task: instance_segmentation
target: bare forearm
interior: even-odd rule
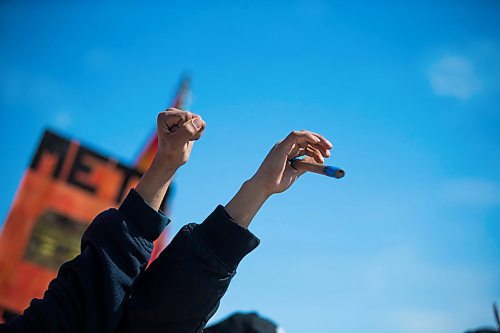
[[[157,120],[158,150],[150,168],[146,171],[136,187],[136,191],[140,194],[144,201],[154,209],[158,210],[166,193],[174,175],[178,168],[183,165],[188,161],[194,141],[200,138],[205,128],[205,123],[199,116],[189,112],[180,110],[173,108],[169,108],[168,110],[159,114]]]
[[[143,175],[135,189],[141,196],[145,202],[155,210],[159,210],[162,201],[172,181],[174,175],[178,167],[169,166],[168,162],[156,156],[151,166]]]
[[[265,202],[270,196],[270,194],[266,193],[258,183],[252,178],[244,183],[236,194],[225,207],[228,214],[240,225],[247,229],[256,214]]]

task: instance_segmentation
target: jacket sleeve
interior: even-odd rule
[[[14,332],[114,332],[123,312],[124,302],[129,296],[134,282],[140,272],[144,270],[150,257],[154,241],[170,220],[147,205],[137,192],[131,190],[119,209],[110,209],[99,214],[85,231],[81,241],[81,254],[61,266],[55,279],[51,281],[42,299],[34,299],[24,313],[8,322],[4,328],[9,328]]]
[[[222,206],[218,206],[212,214],[201,224],[188,224],[182,228],[169,245],[140,277],[125,310],[120,332],[151,332],[190,333],[201,332],[207,321],[216,312],[220,300],[226,291],[239,263],[245,255],[258,246],[259,240],[250,232],[236,223],[228,214]]]

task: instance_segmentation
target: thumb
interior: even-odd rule
[[[294,165],[292,161],[297,159],[297,160],[311,163],[315,163],[317,162],[313,158],[309,156],[305,156],[304,158],[299,159],[296,158],[291,160],[290,163],[291,167],[296,170],[297,174],[297,177],[299,177],[306,173],[308,171],[307,168],[303,167],[299,164],[300,165]]]
[[[201,136],[205,128],[205,123],[201,117],[197,116],[182,124],[181,129],[179,135],[183,137],[187,140],[198,140]]]

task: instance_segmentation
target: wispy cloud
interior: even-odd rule
[[[500,185],[492,181],[483,179],[471,178],[463,178],[461,179],[449,180],[442,183],[438,195],[444,201],[453,204],[473,206],[485,206],[500,205]]]
[[[451,332],[455,331],[457,332],[464,331],[465,327],[460,327],[456,322],[456,318],[454,318],[449,314],[436,311],[420,310],[404,310],[392,314],[392,327],[396,328],[402,332],[411,333],[415,332],[416,333],[424,332],[431,333],[435,332],[436,333]]]
[[[373,331],[414,333],[412,332],[444,333],[461,332],[481,324],[488,324],[490,317],[489,309],[491,296],[496,290],[498,271],[493,267],[479,267],[473,263],[462,260],[454,264],[444,264],[442,260],[430,257],[420,249],[401,243],[369,253],[346,255],[334,258],[336,267],[343,267],[332,274],[337,283],[343,283],[335,292],[340,301],[346,304],[346,308],[354,308],[355,304],[348,303],[352,300],[362,298],[365,307],[378,306],[383,311],[364,314],[364,321],[373,323]],[[448,252],[453,249],[440,249]],[[343,289],[347,291],[346,295],[342,294]]]
[[[447,96],[454,97],[461,100],[466,100],[470,98],[481,90],[481,82],[477,76],[473,67],[470,61],[464,57],[453,55],[445,55],[435,62],[431,67],[428,73],[428,78],[434,93],[440,96]]]

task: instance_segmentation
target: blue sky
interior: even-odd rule
[[[21,177],[45,128],[49,127],[131,164],[151,134],[157,113],[168,104],[181,73],[188,71],[193,75],[191,111],[201,114],[208,124],[204,138],[196,144],[190,163],[179,172],[172,214],[172,234],[186,222],[201,221],[219,203],[225,204],[257,167],[271,146],[294,129],[308,129],[324,134],[335,146],[331,164],[345,167],[347,177],[336,181],[316,175],[305,175],[289,192],[271,198],[249,228],[263,240],[260,247],[245,259],[215,318],[219,319],[235,310],[256,310],[278,322],[288,333],[357,331],[386,332],[457,332],[492,323],[491,302],[500,300],[500,2],[492,0],[473,1],[416,1],[375,3],[370,1],[253,1],[249,3],[184,1],[143,5],[133,2],[100,4],[91,1],[70,4],[56,1],[42,5],[27,1],[4,1],[0,6],[0,93],[3,190],[0,194],[0,211],[5,218]]]

